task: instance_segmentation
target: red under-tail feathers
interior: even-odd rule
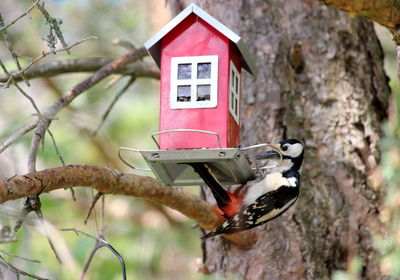
[[[213,208],[214,213],[223,221],[225,221],[230,218],[237,214],[241,209],[241,205],[242,203],[243,197],[238,197],[233,194],[229,192],[227,192],[229,197],[230,197],[230,201],[226,202],[226,206],[219,207],[218,205],[214,205]]]
[[[241,210],[243,196],[240,195],[241,187],[240,187],[232,193],[224,189],[221,184],[206,163],[189,163],[204,181],[211,190],[214,197],[217,203],[213,208],[213,210],[220,220],[225,221],[232,217]]]

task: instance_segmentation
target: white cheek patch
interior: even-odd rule
[[[294,144],[290,145],[288,151],[284,154],[290,155],[288,156],[294,157],[294,158],[299,156],[302,152],[303,150],[303,146],[299,143]]]

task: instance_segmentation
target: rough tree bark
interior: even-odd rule
[[[256,79],[246,76],[242,85],[242,144],[247,145],[293,137],[303,140],[307,148],[299,201],[282,217],[254,230],[252,248],[244,250],[219,237],[208,240],[203,244],[204,260],[204,271],[229,276],[235,275],[245,279],[329,279],[335,270],[345,269],[353,256],[360,256],[362,261],[360,279],[381,279],[371,237],[373,226],[379,223],[378,216],[382,192],[372,186],[368,179],[379,161],[379,144],[382,136],[381,123],[386,119],[390,92],[382,63],[383,54],[372,24],[362,19],[350,19],[342,12],[325,6],[314,0],[295,1],[291,0],[245,0],[225,1],[205,0],[198,3],[204,9],[243,37],[261,70]]]

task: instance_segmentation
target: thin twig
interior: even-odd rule
[[[109,115],[112,109],[121,96],[126,92],[135,80],[134,76],[133,78],[132,76],[127,83],[125,85],[115,96],[106,110],[103,114],[101,120],[101,121],[97,128],[93,133],[93,136],[96,136],[107,118]]]
[[[11,22],[5,26],[1,28],[0,27],[0,32],[1,32],[6,29],[10,27],[10,26],[14,24],[19,20],[30,13],[33,10],[40,0],[36,0],[32,6],[25,12],[19,16]]]
[[[51,38],[49,38],[48,44],[51,49],[55,49],[54,48],[56,41],[51,37],[53,37],[52,30],[54,30],[58,39],[59,39],[64,49],[65,47],[67,54],[70,54],[68,47],[67,49],[68,46],[64,38],[60,28],[59,25],[62,24],[62,21],[55,18],[51,16],[50,15],[47,11],[44,6],[44,3],[40,4],[40,2],[37,6],[42,13],[48,23],[50,27],[50,33],[49,35]]]
[[[6,43],[6,45],[19,71],[22,69],[18,59],[18,57],[10,41],[10,39],[6,30],[3,30],[2,33],[3,33],[3,37]],[[4,22],[0,12],[0,27],[4,27]],[[28,87],[30,84],[28,80],[27,81],[25,77],[22,72],[22,77]]]
[[[105,195],[102,196],[101,214],[101,223],[100,230],[101,234],[104,234],[105,226]]]
[[[103,193],[101,192],[99,192],[93,197],[91,205],[84,219],[84,224],[86,225],[89,218],[96,204],[99,199],[99,198],[103,196]]]
[[[44,234],[51,248],[54,253],[57,260],[61,265],[62,263],[62,261],[57,251],[51,238],[49,234],[48,227],[43,217],[43,215],[40,208],[36,210],[35,211],[35,212],[37,215],[41,224],[41,226],[43,229]]]
[[[37,260],[30,259],[16,255],[5,251],[0,249],[0,253],[13,257],[29,262],[36,263],[41,263],[41,261]]]
[[[7,82],[1,85],[5,88],[9,87],[9,85],[14,77],[14,76],[18,76],[24,73],[28,70],[36,63],[47,56],[51,54],[53,54],[64,51],[67,51],[76,46],[88,40],[92,39],[96,39],[99,38],[95,36],[91,36],[80,40],[69,46],[57,49],[56,49],[52,51],[43,52],[42,55],[39,56],[35,58],[23,68],[21,69],[19,68],[17,72],[12,72],[10,76],[9,77]]]
[[[49,134],[51,139],[57,155],[61,162],[63,166],[65,166],[65,162],[61,154],[55,139],[52,133],[48,127],[47,131]],[[71,196],[74,202],[75,200],[76,202],[76,197],[75,192],[73,188],[69,188],[70,192],[71,192]]]
[[[34,108],[36,112],[40,119],[41,115],[41,114],[35,102],[32,97],[28,94],[12,79],[13,80],[11,80],[14,85],[19,91],[21,94],[27,98]],[[4,64],[0,58],[0,64],[3,69],[5,73],[11,77],[12,77],[6,68]]]
[[[108,90],[113,86],[119,82],[120,80],[124,78],[124,76],[115,76],[117,77],[110,78],[110,79],[105,86],[105,89]]]
[[[45,188],[42,183],[40,183],[41,187],[39,192],[34,195],[27,196],[20,214],[17,220],[16,225],[14,228],[14,232],[17,232],[22,225],[25,220],[27,216],[30,212],[35,211],[39,219],[39,220],[44,218],[43,217],[41,210],[41,202],[39,196],[41,193]],[[13,179],[9,180],[10,181]]]
[[[126,49],[131,51],[136,49],[136,47],[130,42],[126,40],[120,39],[114,39],[112,42],[113,45],[120,46],[126,48]]]
[[[63,166],[65,166],[65,162],[60,152],[57,144],[53,134],[52,133],[48,127],[47,130],[47,131],[50,136],[51,139],[57,155],[61,162]]]
[[[2,265],[6,267],[10,270],[19,275],[22,275],[27,276],[35,279],[42,280],[49,280],[46,278],[44,278],[27,272],[19,269],[14,266],[8,262],[0,255],[0,259],[3,261],[0,261],[0,265]]]
[[[34,108],[39,118],[41,117],[41,114],[38,107],[35,102],[33,98],[27,93],[12,79],[12,81],[13,85],[17,88],[22,95],[26,97]]]
[[[10,146],[36,127],[36,123],[31,123],[17,130],[11,135],[1,144],[0,145],[0,154]]]
[[[63,108],[83,92],[99,82],[119,69],[123,67],[128,63],[135,61],[143,57],[147,54],[146,49],[142,48],[132,52],[131,52],[117,59],[103,67],[86,79],[74,87],[68,94],[63,96],[60,98],[42,114],[43,117],[38,120],[38,123],[32,138],[30,151],[28,157],[28,172],[36,172],[36,164],[37,152],[40,142],[43,138],[46,131],[55,115]]]
[[[91,235],[76,229],[72,228],[68,228],[66,229],[61,229],[61,231],[72,231],[76,233],[77,234],[82,234],[95,240],[96,240],[96,242],[95,247],[91,253],[87,262],[86,263],[81,276],[81,280],[85,278],[84,277],[97,250],[101,248],[102,247],[106,247],[111,250],[116,257],[117,257],[120,262],[122,271],[123,280],[126,280],[126,272],[125,263],[122,257],[115,248],[106,241],[103,235],[98,236],[100,237],[95,237]]]

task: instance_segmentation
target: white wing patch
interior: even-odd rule
[[[289,181],[289,186],[294,187],[298,186],[297,185],[297,178],[293,177],[289,177],[291,178],[287,178],[288,183]]]

